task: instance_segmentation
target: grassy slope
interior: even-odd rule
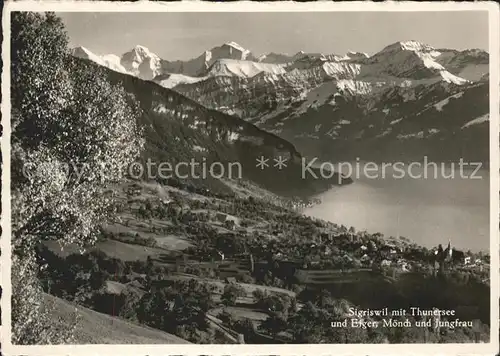
[[[137,325],[108,315],[96,312],[89,309],[63,300],[49,295],[45,295],[44,306],[50,306],[53,310],[53,323],[62,329],[71,326],[77,314],[79,319],[75,333],[76,341],[77,344],[185,344],[189,342],[176,336],[161,331],[146,327]]]

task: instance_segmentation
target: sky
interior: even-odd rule
[[[444,12],[385,12],[257,13],[213,13],[195,13],[191,12],[159,13],[58,13],[65,23],[70,40],[71,47],[83,46],[100,55],[111,53],[121,55],[137,45],[143,45],[164,59],[170,60],[195,58],[207,50],[233,40],[257,56],[271,52],[294,54],[300,51],[342,55],[349,51],[365,52],[371,55],[388,45],[397,41],[414,40],[428,44],[437,48],[449,48],[458,49],[477,48],[488,50],[488,13],[479,11],[464,11]]]

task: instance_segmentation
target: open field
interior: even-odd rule
[[[106,241],[99,242],[93,247],[87,250],[89,252],[95,250],[101,251],[109,257],[116,258],[125,261],[146,260],[148,256],[155,258],[157,258],[166,252],[161,249],[125,243],[114,240],[104,240]],[[62,250],[57,242],[51,241],[47,241],[43,243],[52,251],[62,257],[66,257],[71,254],[80,253],[79,249],[74,245],[68,245]]]
[[[154,228],[159,231],[161,231],[160,229],[170,225],[160,220],[154,219],[151,220],[151,225],[144,224],[139,222],[133,218],[128,221],[129,227],[122,224],[107,225],[105,228],[106,231],[121,235],[133,241],[136,234],[138,234],[143,238],[153,238],[162,249],[177,251],[183,250],[193,245],[184,237],[171,234],[167,234],[159,232],[151,232],[151,229]]]
[[[250,307],[246,308],[237,306],[233,307],[231,306],[221,308],[215,308],[209,311],[209,313],[217,317],[224,309],[231,314],[237,319],[243,319],[247,318],[256,321],[261,322],[267,319],[268,314],[262,312],[258,310],[251,309]]]
[[[295,297],[296,296],[295,292],[288,290],[276,287],[244,283],[236,283],[245,290],[247,298],[252,298],[252,293],[258,289],[269,292],[267,293],[285,294],[291,297]],[[224,281],[218,280],[205,278],[192,275],[182,274],[177,274],[170,276],[166,276],[165,279],[172,280],[178,280],[195,279],[201,282],[211,284],[217,287],[221,294],[226,284]]]
[[[109,281],[106,281],[105,289],[107,293],[114,294],[118,295],[122,293],[128,287],[124,284],[119,282],[113,281],[107,280]]]

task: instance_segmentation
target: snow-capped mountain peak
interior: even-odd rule
[[[108,55],[103,55],[102,58],[107,61],[110,61],[118,63],[120,62],[120,57],[114,54],[106,54]]]
[[[121,64],[126,70],[143,79],[151,79],[160,74],[161,74],[161,60],[159,56],[152,52],[146,47],[141,45],[136,45],[133,49],[129,51],[122,55],[120,62]]]
[[[126,63],[131,65],[133,68],[137,68],[142,62],[148,58],[157,59],[159,60],[159,56],[153,53],[146,47],[140,45],[136,45],[133,49],[129,51],[122,55],[121,60]]]
[[[83,55],[90,56],[94,55],[91,51],[86,48],[82,46],[79,46],[72,49],[72,54],[75,55],[79,55],[79,54]]]
[[[232,47],[242,52],[249,51],[245,49],[237,43],[233,41],[229,41],[231,42],[226,42],[224,45]]]
[[[461,50],[436,47],[413,40],[392,43],[373,55],[351,50],[342,55],[300,51],[294,55],[275,51],[256,57],[236,42],[227,42],[202,52],[194,59],[169,61],[161,58],[143,46],[137,46],[120,57],[115,55],[98,56],[85,47],[74,48],[73,54],[113,69],[126,67],[131,75],[156,82],[200,103],[205,107],[241,117],[277,135],[287,135],[300,143],[304,140],[327,140],[334,149],[325,153],[329,155],[346,150],[341,136],[354,138],[348,152],[359,150],[371,154],[371,147],[363,147],[363,139],[370,143],[379,140],[399,147],[409,140],[436,140],[436,152],[441,151],[443,135],[461,133],[470,135],[487,130],[487,115],[489,55],[486,51],[473,49]]]
[[[205,60],[206,62],[210,62],[212,57],[212,52],[207,50],[207,51],[204,52]]]
[[[115,55],[111,54],[100,56],[94,53],[88,49],[82,46],[78,46],[80,47],[73,48],[71,52],[73,56],[86,59],[94,62],[98,64],[109,68],[115,71],[123,73],[128,73],[128,71],[121,65],[119,57]]]
[[[264,54],[258,57],[257,60],[259,62],[271,63],[278,64],[282,64],[289,63],[293,61],[294,56],[290,55],[286,53],[282,53],[270,52],[271,53]]]
[[[164,60],[145,46],[137,45],[120,57],[114,55],[98,56],[82,46],[73,50],[75,56],[86,58],[114,70],[130,74],[146,80],[151,80],[162,75],[169,79],[169,86],[178,83],[201,83],[203,78],[222,76],[250,78],[262,73],[267,79],[266,75],[284,75],[297,69],[300,77],[312,77],[325,74],[328,78],[332,76],[328,71],[343,62],[357,65],[356,70],[352,73],[339,75],[343,79],[370,80],[377,77],[379,81],[419,80],[440,81],[462,85],[469,81],[478,81],[488,70],[488,53],[480,50],[472,50],[461,51],[446,49],[437,49],[427,44],[414,40],[394,42],[371,56],[363,52],[349,51],[344,55],[313,53],[300,51],[293,55],[276,52],[271,52],[257,57],[235,41],[229,41],[205,51],[197,57],[186,61],[179,60],[173,61]],[[339,77],[336,71],[334,77]]]
[[[103,58],[100,56],[94,53],[85,47],[81,46],[77,47],[76,47],[71,50],[72,55],[76,56],[77,57],[87,59],[95,62],[99,64],[103,65]]]
[[[206,52],[210,52],[209,58],[207,65],[211,65],[215,61],[219,59],[229,59],[246,60],[251,58],[251,52],[240,45],[234,41],[230,41],[223,44],[221,46],[215,47]]]
[[[150,50],[146,47],[141,45],[137,45],[134,47],[134,51],[135,50],[139,52],[150,53]]]
[[[413,40],[406,41],[399,41],[394,43],[387,46],[373,56],[392,53],[404,52],[425,53],[433,53],[434,56],[439,55],[439,52],[436,51],[435,48],[427,44]]]
[[[136,45],[138,46],[135,46],[133,50],[132,50],[137,57],[143,60],[147,58],[159,58],[156,54],[152,53],[148,48],[140,45]]]
[[[250,78],[260,73],[277,74],[282,74],[286,73],[283,65],[270,63],[261,63],[249,61],[230,59],[217,59],[210,68],[208,74],[209,76],[214,77],[228,76],[233,77]]]
[[[379,52],[367,59],[368,66],[364,72],[375,72],[397,77],[402,77],[411,79],[436,78],[441,78],[441,80],[459,85],[466,83],[468,81],[451,73],[441,64],[439,58],[443,55],[432,46],[414,40],[397,42],[387,46]]]
[[[352,51],[348,51],[346,55],[343,57],[346,59],[357,60],[361,60],[369,58],[369,56],[367,53],[361,52]]]
[[[435,49],[431,46],[414,40],[411,40],[407,41],[401,41],[396,43],[404,50],[415,51],[431,51]]]

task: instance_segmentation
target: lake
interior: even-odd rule
[[[473,170],[459,169],[458,165],[452,168],[449,163],[446,167],[430,168],[425,173],[423,169],[412,168],[412,178],[408,176],[400,179],[394,178],[402,176],[396,170],[379,168],[372,171],[364,172],[362,167],[360,174],[353,177],[354,183],[346,186],[336,187],[318,196],[322,203],[304,210],[304,214],[347,226],[353,226],[358,231],[366,230],[370,233],[380,232],[386,236],[404,236],[421,245],[431,247],[441,244],[445,246],[450,238],[453,246],[465,250],[479,251],[480,250],[489,251],[489,170],[482,169],[474,175],[482,179],[471,179]],[[385,179],[381,176],[385,171]]]

